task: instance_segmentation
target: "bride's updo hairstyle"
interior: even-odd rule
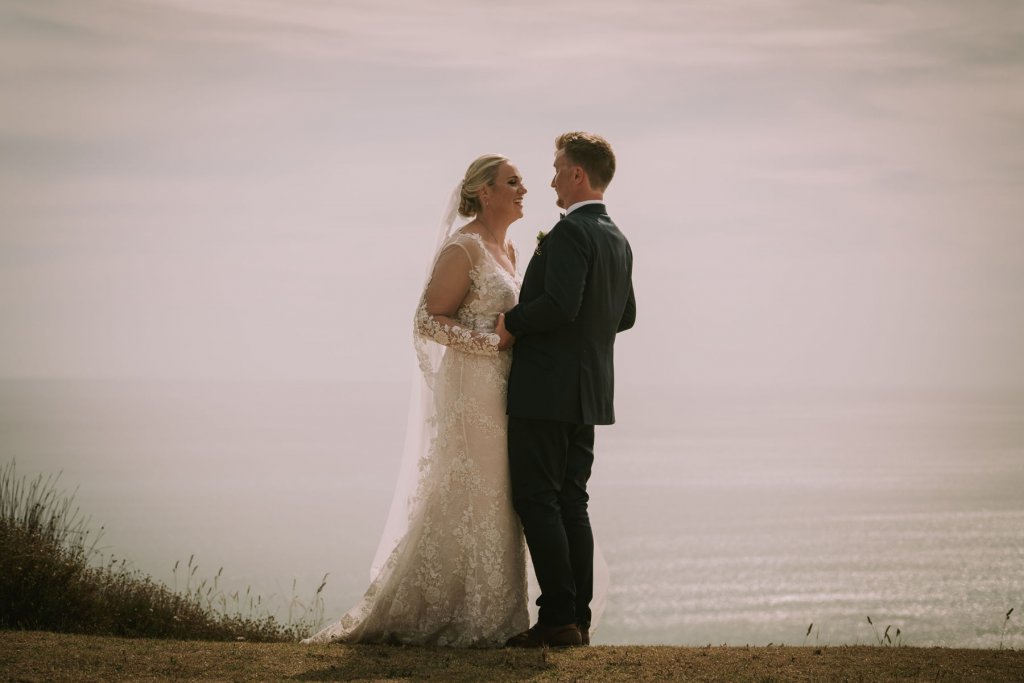
[[[458,212],[463,217],[474,217],[481,211],[482,207],[478,194],[484,186],[492,186],[497,176],[497,171],[501,164],[508,161],[507,157],[496,154],[487,154],[478,158],[471,163],[464,176],[461,187],[461,197]]]

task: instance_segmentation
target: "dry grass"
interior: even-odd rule
[[[819,648],[803,647],[627,647],[605,646],[556,651],[516,650],[462,650],[381,646],[301,645],[286,643],[213,642],[136,639],[14,631],[0,632],[0,680],[21,681],[199,680],[204,681],[290,680],[305,681],[589,681],[728,681],[766,683],[774,681],[1024,681],[1024,652],[1012,650],[961,650],[938,648],[885,648],[868,646]]]
[[[74,496],[58,489],[59,476],[28,478],[17,476],[14,460],[0,467],[0,628],[41,630],[136,637],[227,640],[240,636],[252,641],[289,641],[308,636],[322,617],[321,586],[311,601],[302,602],[293,595],[287,624],[279,623],[263,606],[261,597],[250,592],[225,594],[219,585],[220,571],[212,580],[198,579],[194,557],[185,568],[185,586],[172,589],[142,573],[131,569],[125,560],[102,559],[95,550],[100,534],[92,535],[88,524],[73,503]]]

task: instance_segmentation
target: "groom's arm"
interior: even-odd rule
[[[622,317],[617,328],[617,332],[621,332],[632,328],[635,323],[636,313],[636,302],[632,282],[630,282],[630,286],[626,304]]]
[[[544,276],[544,294],[532,300],[520,303],[505,314],[505,325],[508,331],[516,337],[550,330],[568,324],[574,320],[581,306],[587,275],[589,270],[590,246],[583,233],[583,228],[569,221],[562,221],[548,235],[541,248],[547,252]]]

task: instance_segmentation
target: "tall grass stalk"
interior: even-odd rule
[[[889,635],[893,627],[891,624],[886,626],[884,633],[880,636],[870,616],[867,616],[867,621],[871,627],[876,640],[879,646],[903,647],[901,629],[897,626],[894,637]]]
[[[1012,606],[1006,613],[1005,616],[1001,631],[999,649],[1003,649],[1003,642],[1005,634],[1006,629],[1009,622],[1014,609]]]
[[[882,640],[877,631],[870,616],[867,616],[867,621],[871,627],[877,642],[878,642],[878,645],[882,645]]]

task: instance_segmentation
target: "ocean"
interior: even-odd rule
[[[905,645],[1024,648],[1024,396],[959,392],[702,392],[678,386],[620,386],[617,425],[597,428],[596,466],[591,485],[593,525],[612,575],[607,607],[594,644],[744,645],[877,644],[886,631]],[[19,475],[56,474],[102,537],[101,550],[173,586],[214,576],[221,567],[220,589],[259,592],[279,619],[301,610],[325,574],[325,617],[335,619],[361,596],[387,510],[402,444],[408,388],[401,384],[330,381],[193,381],[1,380],[0,385],[0,461],[16,460]],[[191,557],[199,569],[191,580],[183,568]]]

